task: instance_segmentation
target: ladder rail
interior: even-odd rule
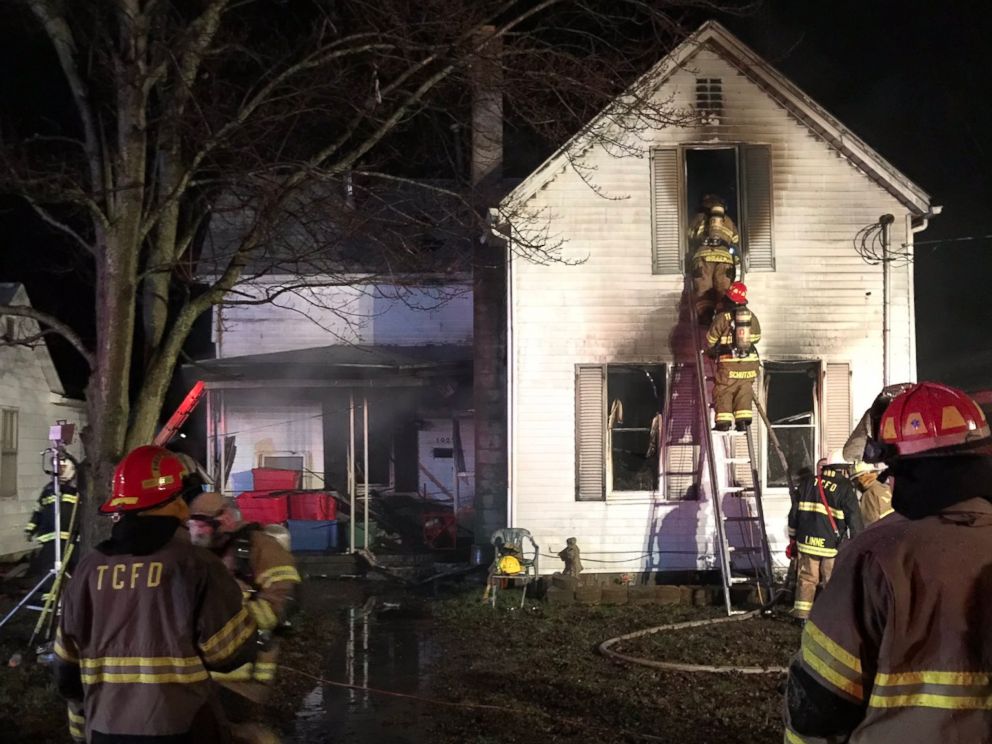
[[[729,616],[733,611],[731,597],[732,575],[730,555],[721,499],[722,494],[719,485],[719,470],[716,462],[714,440],[714,433],[710,425],[710,413],[711,397],[707,384],[705,351],[700,342],[699,324],[694,327],[694,336],[696,343],[697,381],[699,389],[701,440],[705,442],[706,453],[700,455],[706,457],[710,479],[710,491],[716,530],[716,539],[725,607]]]

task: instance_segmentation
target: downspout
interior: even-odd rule
[[[915,312],[915,234],[922,232],[928,228],[930,219],[941,214],[943,206],[935,205],[925,214],[915,218],[910,214],[906,214],[906,250],[910,258],[908,265],[908,303],[910,363],[910,381],[917,382],[917,350]],[[920,220],[914,225],[914,219]]]
[[[507,467],[507,527],[515,527],[516,497],[514,485],[515,481],[514,435],[515,427],[514,384],[515,361],[513,329],[513,313],[512,254],[510,237],[511,229],[508,224],[500,220],[499,208],[489,208],[487,215],[487,223],[483,241],[501,244],[501,249],[506,251],[505,269],[506,303],[505,307],[506,317],[506,410],[507,434],[506,445]]]

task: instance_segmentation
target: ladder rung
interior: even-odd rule
[[[757,580],[751,577],[731,577],[730,582],[732,585],[736,585],[750,583],[757,583]]]
[[[748,490],[744,487],[738,486],[730,486],[732,487],[727,487],[723,489],[723,493],[727,494],[732,493],[739,493]]]
[[[751,553],[762,552],[763,548],[759,546],[752,546],[742,547],[728,546],[728,552],[737,553]]]
[[[724,522],[761,522],[760,518],[756,516],[750,516],[748,517],[725,517]]]
[[[751,462],[750,458],[746,457],[735,457],[731,458],[725,458],[724,461],[727,464],[750,464]]]

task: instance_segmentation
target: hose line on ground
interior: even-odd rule
[[[598,647],[598,651],[609,659],[669,671],[696,673],[702,672],[709,673],[778,674],[785,674],[788,668],[777,666],[767,666],[703,665],[661,661],[626,655],[612,649],[612,647],[624,641],[656,633],[708,626],[722,623],[743,621],[757,616],[762,610],[755,610],[741,615],[669,624],[647,628],[615,637],[602,642]]]

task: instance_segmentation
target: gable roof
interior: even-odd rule
[[[51,392],[60,395],[64,395],[64,389],[53,362],[46,342],[43,338],[41,343],[33,345],[34,354],[42,370],[43,374]],[[0,282],[0,305],[22,305],[31,306],[30,299],[22,283]]]
[[[929,195],[762,58],[719,23],[711,20],[706,22],[651,69],[632,88],[643,86],[656,90],[676,72],[684,67],[703,50],[712,51],[734,67],[816,135],[836,150],[856,168],[880,185],[916,215],[930,213],[931,201]],[[558,150],[517,187],[503,202],[526,200],[553,180],[565,165],[565,154],[581,142],[581,132]],[[596,119],[605,118],[605,110]]]

